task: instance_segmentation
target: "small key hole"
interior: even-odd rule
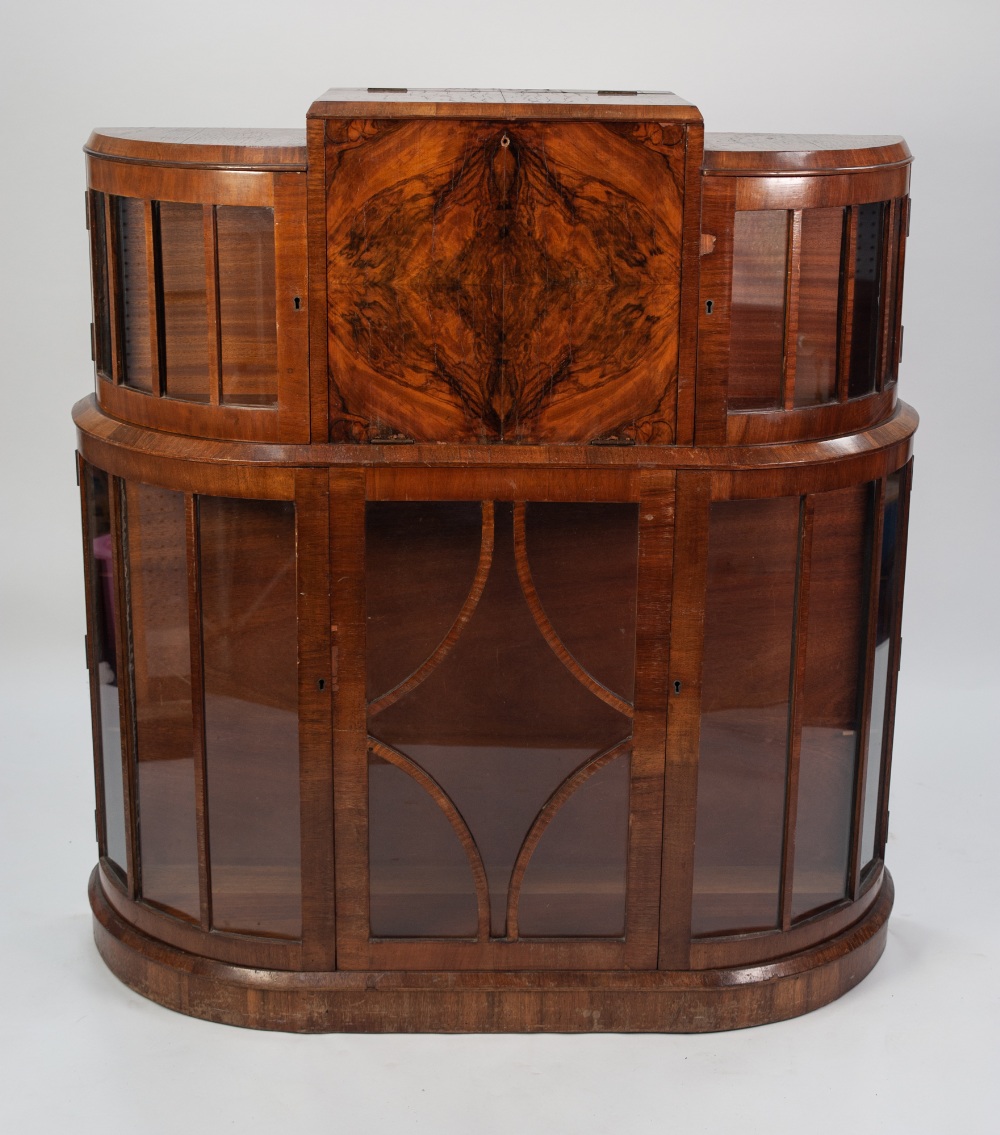
[[[705,304],[705,310],[707,315],[711,315],[713,312],[714,300],[707,300]]]
[[[319,679],[317,682],[317,686],[320,691],[324,691],[326,687],[326,679]]]
[[[301,296],[295,296],[293,300],[294,308],[296,311],[301,309]]]
[[[675,694],[679,694],[681,692],[681,688],[682,684],[680,680],[675,680],[673,684]]]

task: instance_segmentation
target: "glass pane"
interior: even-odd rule
[[[597,683],[576,663],[561,662],[541,630],[526,595],[527,571],[538,571],[550,595],[557,565],[607,540],[607,530],[631,534],[633,546],[618,549],[620,574],[605,566],[591,574],[591,587],[620,589],[628,596],[623,609],[634,608],[637,505],[611,505],[626,515],[609,520],[609,505],[570,506],[582,531],[569,536],[565,518],[548,505],[540,515],[555,517],[553,532],[539,542],[534,504],[519,514],[509,502],[471,506],[464,502],[369,503],[367,537],[368,623],[381,630],[369,640],[369,649],[392,651],[393,633],[405,645],[420,680],[388,704],[377,699],[369,707],[369,729],[373,736],[404,753],[433,776],[464,817],[483,858],[490,887],[493,935],[504,935],[509,877],[520,846],[538,812],[562,781],[588,758],[631,736],[631,710],[625,703],[609,704],[593,691]],[[608,674],[631,677],[635,628],[612,606],[617,624],[605,623]],[[480,571],[481,597],[446,573],[440,588],[435,570],[454,546],[462,564],[460,579],[470,586],[471,549],[480,547],[484,536],[494,544]],[[431,642],[430,625],[457,629],[442,652],[435,643],[415,664],[414,641]],[[582,626],[581,617],[566,609],[546,626],[551,638],[565,627]],[[398,544],[416,527],[426,534],[405,557],[398,553]],[[520,579],[515,554],[515,516],[524,523]],[[596,609],[595,597],[577,590],[586,613]],[[586,572],[568,573],[579,590],[585,587]],[[586,644],[588,632],[580,629],[575,642]]]
[[[844,208],[821,208],[802,211],[798,320],[795,373],[795,405],[804,406],[836,401],[837,396],[837,349],[839,329],[839,308]]]
[[[98,373],[108,378],[112,378],[111,332],[110,327],[110,300],[106,235],[105,194],[91,190],[91,259],[94,314],[95,362]]]
[[[888,324],[891,341],[886,350],[886,384],[898,381],[898,356],[897,346],[901,316],[902,282],[900,271],[903,255],[903,248],[906,237],[904,220],[907,198],[896,200],[895,225],[894,263],[891,268],[889,284],[891,310]]]
[[[222,362],[222,402],[248,405],[274,405],[277,401],[277,331],[276,326],[274,218],[271,208],[217,206],[217,225],[220,327]]]
[[[628,754],[611,761],[581,785],[559,809],[544,832],[530,860],[521,887],[518,912],[519,936],[624,936],[625,929],[626,879],[627,864],[630,770]]]
[[[210,498],[199,499],[206,750],[213,921],[215,928],[296,938],[301,932],[300,813],[297,696],[297,638],[294,504],[290,502]]]
[[[868,484],[815,496],[808,604],[807,640],[799,644],[806,654],[801,706],[802,724],[791,918],[797,919],[846,896],[860,719],[860,677],[864,663],[869,552],[871,538],[872,486]]]
[[[799,498],[721,501],[711,505],[709,539],[692,929],[695,936],[772,928],[778,924],[787,763],[791,654],[798,554]]]
[[[481,508],[479,502],[423,502],[418,508],[411,502],[370,502],[366,515],[366,541],[369,551],[366,575],[367,611],[367,686],[369,700],[374,700],[404,681],[428,658],[447,634],[474,581],[479,558],[482,529]],[[427,580],[433,580],[433,601],[426,602]]]
[[[104,471],[85,464],[84,482],[87,506],[87,542],[91,587],[89,598],[90,614],[88,631],[93,659],[97,669],[97,704],[94,708],[99,726],[103,786],[104,836],[104,853],[120,870],[124,878],[127,866],[127,851],[116,639],[116,609],[114,585],[109,478]]]
[[[855,397],[873,392],[875,387],[881,305],[882,271],[882,258],[886,201],[856,206],[857,222],[854,273],[854,286],[849,395]]]
[[[876,845],[880,788],[887,730],[886,713],[890,677],[889,670],[895,610],[898,602],[899,577],[902,565],[899,558],[901,511],[901,495],[905,468],[887,478],[885,498],[879,580],[874,666],[860,857],[863,868],[883,852]]]
[[[126,506],[133,651],[133,682],[137,748],[138,806],[142,897],[175,913],[198,919],[200,911],[191,689],[185,507],[182,493],[140,484],[127,485]]]
[[[140,199],[117,197],[117,234],[121,290],[122,336],[124,359],[124,380],[128,385],[147,392],[152,392],[151,333],[149,302],[149,273],[147,259],[145,216],[146,202]]]
[[[635,585],[621,586],[637,577],[638,508],[614,503],[538,503],[526,506],[526,543],[532,578],[542,608],[563,643],[578,662],[603,685],[629,701],[634,695]]]
[[[739,211],[735,214],[731,311],[731,330],[728,395],[730,410],[779,408],[782,403],[788,214],[784,211]]]
[[[372,753],[369,757],[370,930],[374,937],[413,936],[476,937],[477,911],[475,888],[469,861],[452,827],[437,803],[411,776]]]
[[[163,297],[163,335],[165,347],[165,392],[170,397],[204,403],[209,402],[209,344],[204,225],[204,211],[201,205],[163,202],[158,205]]]

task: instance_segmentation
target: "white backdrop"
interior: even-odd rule
[[[746,1131],[996,1132],[998,1023],[995,800],[998,788],[997,511],[990,485],[997,452],[998,208],[998,6],[991,0],[789,3],[510,0],[487,5],[468,0],[300,0],[295,4],[177,0],[170,6],[108,0],[22,3],[0,15],[2,247],[0,274],[2,437],[0,853],[0,973],[4,973],[0,1113],[7,1130],[89,1132],[127,1123],[149,1132],[227,1128],[372,1131],[716,1132],[738,1121]],[[82,146],[93,126],[302,126],[310,101],[330,86],[478,86],[673,89],[700,107],[709,130],[904,134],[913,152],[913,224],[907,253],[901,393],[921,412],[912,513],[889,850],[898,895],[886,955],[871,977],[842,1001],[805,1019],[741,1033],[703,1037],[283,1037],[212,1026],[168,1013],[128,992],[103,968],[90,942],[84,883],[94,856],[79,531],[69,407],[92,388]]]

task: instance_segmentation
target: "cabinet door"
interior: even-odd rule
[[[666,606],[672,534],[672,475],[611,475],[569,481],[534,475],[381,473],[332,474],[334,587],[339,663],[334,749],[337,822],[338,964],[343,967],[456,968],[547,966],[655,966],[664,751]]]

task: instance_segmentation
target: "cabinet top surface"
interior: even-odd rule
[[[191,127],[148,128],[99,128],[94,130],[84,147],[86,154],[122,161],[131,161],[151,164],[188,165],[206,167],[270,169],[304,169],[306,165],[306,133],[301,129],[209,128]]]
[[[310,108],[309,117],[412,117],[417,116],[527,118],[599,118],[632,120],[641,118],[666,117],[671,120],[700,121],[701,117],[696,107],[672,92],[660,91],[590,91],[568,90],[384,88],[333,88],[324,93]]]
[[[705,133],[704,170],[713,172],[754,173],[829,170],[845,170],[907,163],[912,159],[906,141],[900,136],[883,135],[772,134],[768,133]]]

